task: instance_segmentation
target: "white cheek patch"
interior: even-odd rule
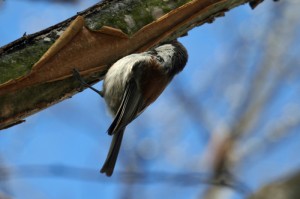
[[[155,49],[156,53],[157,51],[157,56],[161,57],[164,61],[164,67],[172,67],[172,59],[174,55],[175,57],[175,47],[173,45],[169,44],[165,44],[165,45],[160,46]]]

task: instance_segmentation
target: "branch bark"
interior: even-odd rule
[[[141,0],[106,0],[89,8],[86,10],[58,24],[31,35],[25,35],[21,38],[1,48],[0,51],[0,129],[7,128],[22,121],[25,117],[41,110],[70,97],[78,92],[80,85],[71,75],[70,66],[66,66],[71,61],[55,66],[64,69],[69,69],[59,78],[48,79],[57,70],[53,67],[39,67],[44,70],[37,72],[41,81],[30,84],[21,84],[24,86],[17,86],[23,78],[33,79],[34,66],[40,61],[58,41],[78,15],[82,16],[84,19],[86,30],[93,32],[100,31],[104,25],[119,29],[128,36],[127,46],[134,46],[135,39],[131,39],[138,32],[146,29],[146,33],[152,30],[149,26],[156,27],[158,32],[156,37],[147,40],[148,35],[144,34],[144,38],[145,42],[139,38],[140,44],[134,48],[127,48],[118,54],[113,50],[109,50],[109,55],[114,55],[105,60],[100,70],[94,63],[84,67],[84,71],[93,71],[84,73],[86,81],[90,83],[94,83],[102,79],[110,65],[122,56],[132,53],[148,49],[161,42],[174,39],[185,34],[191,29],[202,24],[207,22],[212,23],[215,17],[224,16],[224,12],[244,3],[258,1],[244,0],[201,0],[157,1],[153,0],[145,2]],[[171,16],[177,13],[178,17],[184,15],[183,8],[189,6],[194,9],[193,13],[185,12],[186,17],[179,21],[175,21],[176,17],[171,20]],[[161,24],[162,21],[171,28],[165,30],[159,28],[168,27]],[[79,54],[86,51],[86,47],[79,49]],[[57,54],[51,56],[60,57],[59,50]],[[78,58],[83,60],[87,57],[83,56]]]
[[[282,199],[288,198],[289,199],[296,199],[300,197],[299,185],[300,183],[300,173],[299,171],[289,176],[284,179],[279,179],[264,186],[251,196],[250,195],[249,199],[271,199],[275,198]]]

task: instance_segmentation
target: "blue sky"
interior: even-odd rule
[[[184,71],[176,77],[160,98],[127,128],[121,151],[116,168],[116,172],[111,179],[98,173],[100,167],[105,159],[110,142],[110,138],[105,132],[111,121],[105,107],[104,101],[91,91],[87,90],[36,114],[27,118],[25,123],[2,131],[0,135],[0,160],[3,166],[10,168],[27,165],[63,165],[89,169],[99,178],[99,182],[77,180],[61,177],[29,177],[19,178],[12,175],[9,180],[0,182],[0,191],[17,199],[29,198],[33,199],[72,198],[117,198],[122,194],[126,193],[126,185],[115,183],[120,176],[119,171],[126,171],[129,160],[139,161],[140,153],[146,152],[150,157],[136,164],[143,169],[137,170],[142,172],[153,171],[183,172],[190,169],[200,172],[205,171],[205,160],[199,161],[199,155],[204,157],[207,139],[211,138],[210,132],[205,131],[204,125],[193,123],[182,106],[179,106],[176,96],[176,88],[180,87],[196,100],[201,100],[202,105],[214,110],[209,116],[210,120],[217,118],[224,123],[230,123],[228,112],[228,102],[212,88],[208,91],[204,89],[205,84],[209,78],[219,79],[221,77],[212,75],[220,69],[218,64],[226,61],[226,56],[240,56],[239,49],[231,50],[237,36],[249,37],[252,28],[264,25],[270,16],[268,12],[272,2],[267,1],[254,10],[250,10],[248,4],[227,12],[225,17],[219,18],[212,24],[206,24],[190,31],[189,35],[179,40],[187,47],[189,54],[189,61]],[[30,1],[6,0],[0,8],[0,47],[22,36],[25,31],[29,34],[44,29],[74,15],[97,2],[91,0],[81,1],[75,5]],[[195,198],[205,190],[205,185],[185,187],[177,185],[164,184],[136,185],[130,188],[134,191],[150,198]],[[267,162],[257,165],[247,173],[242,172],[241,177],[246,179],[267,169],[274,164],[281,165],[283,172],[287,172],[298,165],[285,164],[289,158],[294,156],[293,151],[299,150],[297,143],[286,140],[291,147],[287,149],[281,147],[280,152],[273,154]],[[277,107],[294,98],[292,85],[288,92],[284,86],[283,92],[277,98]],[[259,177],[253,177],[248,181],[250,187],[257,188],[262,182],[275,177],[271,174],[264,180],[260,181]],[[272,108],[263,121],[267,121],[275,115],[281,115]],[[199,164],[201,169],[189,164],[190,159]],[[178,127],[175,124],[179,115],[183,117],[179,120],[183,125]],[[250,63],[248,67],[249,74],[253,70]],[[101,89],[101,82],[95,86]],[[240,198],[238,193],[231,196]],[[173,132],[171,136],[164,131]],[[226,78],[226,74],[221,74],[222,78]],[[198,97],[200,92],[204,98]]]

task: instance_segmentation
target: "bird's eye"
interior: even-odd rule
[[[159,62],[163,63],[161,62],[164,62],[164,59],[160,56],[156,56],[156,58]]]

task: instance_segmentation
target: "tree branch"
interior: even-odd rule
[[[21,38],[1,48],[0,49],[0,129],[7,128],[22,121],[23,118],[70,97],[79,91],[80,84],[71,75],[70,67],[81,67],[78,60],[85,63],[86,56],[81,56],[81,53],[88,52],[86,46],[78,50],[76,65],[64,58],[65,63],[45,66],[45,62],[42,66],[43,71],[37,71],[34,77],[34,67],[46,56],[49,51],[58,40],[63,40],[59,37],[64,34],[74,19],[79,15],[83,17],[86,29],[93,33],[101,31],[104,25],[119,29],[128,35],[127,47],[123,46],[126,50],[109,50],[109,59],[104,59],[103,63],[105,67],[97,68],[103,65],[94,65],[99,61],[84,67],[84,71],[91,71],[85,73],[85,80],[90,83],[94,83],[102,79],[110,65],[121,57],[131,53],[148,49],[161,42],[174,39],[187,33],[190,29],[207,22],[212,22],[216,16],[224,16],[224,12],[244,3],[252,1],[250,0],[192,0],[194,1],[181,0],[172,2],[166,1],[147,1],[147,3],[141,0],[107,0],[93,6],[82,12],[58,24],[31,35],[25,35]],[[48,79],[58,70],[54,67],[64,70],[64,74],[58,78]],[[155,26],[156,31],[160,31],[156,38],[146,39]],[[53,60],[62,57],[59,53],[64,51],[65,46],[60,50],[55,50],[56,54],[49,58]],[[183,8],[189,6],[197,11],[193,13],[186,12],[184,15]],[[140,34],[139,40],[131,39],[133,37],[143,30],[143,34]],[[95,57],[100,57],[103,53],[104,46],[101,51],[97,51]],[[25,79],[32,82],[20,86],[23,79]],[[179,21],[173,16],[177,11],[177,17],[186,17]],[[73,40],[71,39],[67,46],[71,45]],[[166,24],[170,27],[165,30],[159,28],[167,28]],[[68,57],[76,59],[72,54]],[[39,81],[32,83],[38,77]],[[138,43],[139,46],[131,45]],[[118,44],[115,46],[122,46]]]

